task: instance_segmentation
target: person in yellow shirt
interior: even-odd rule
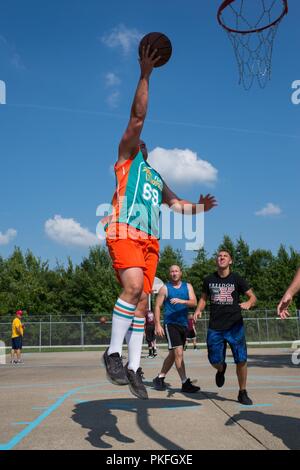
[[[12,323],[12,342],[11,359],[11,363],[19,364],[23,362],[21,358],[21,354],[24,330],[24,326],[21,321],[22,315],[23,315],[23,311],[22,310],[18,310],[17,312],[16,310],[16,315]],[[16,361],[15,359],[16,356]]]

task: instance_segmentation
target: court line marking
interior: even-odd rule
[[[274,405],[272,404],[255,404],[251,405],[240,405],[239,408],[247,408],[245,409],[249,408],[264,407],[271,407]]]
[[[17,434],[6,443],[0,443],[0,450],[11,450],[29,434],[42,423],[45,419],[62,405],[67,399],[76,394],[81,392],[81,390],[87,388],[91,388],[99,386],[99,383],[91,385],[78,387],[74,389],[70,390],[57,399],[55,403],[51,405],[40,415],[33,421],[26,424],[26,427],[22,431]],[[195,405],[183,407],[166,407],[165,409],[171,408],[172,409],[186,409],[198,407],[198,408],[202,405]],[[113,390],[111,391],[99,391],[98,393],[104,394],[108,392],[111,393],[121,393],[117,390]],[[88,400],[81,400],[77,403],[83,403],[88,402]],[[128,393],[131,397],[129,390],[123,390]]]
[[[5,389],[14,388],[12,389],[19,388],[37,388],[50,387],[54,387],[66,385],[78,385],[82,382],[85,383],[87,382],[83,380],[81,381],[64,382],[48,383],[43,383],[23,384],[22,384],[0,385],[0,391],[1,389]],[[96,382],[92,382],[88,385],[101,385],[108,384],[108,380],[102,380],[104,381]]]
[[[21,441],[44,421],[50,414],[57,409],[63,404],[66,399],[75,394],[83,388],[86,388],[99,386],[99,384],[96,384],[88,386],[82,387],[77,387],[67,392],[60,397],[55,403],[50,406],[40,415],[33,421],[25,427],[25,428],[6,443],[0,443],[0,450],[11,450]]]
[[[20,422],[11,423],[12,426],[21,425],[27,425],[31,423],[30,421],[23,421],[25,422],[20,421]]]

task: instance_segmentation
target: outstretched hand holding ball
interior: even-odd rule
[[[152,67],[159,67],[167,63],[170,58],[172,54],[172,45],[168,37],[162,33],[156,32],[151,32],[144,36],[140,42],[139,47],[139,55],[141,62],[144,57],[147,50],[147,55],[152,58],[154,63]]]

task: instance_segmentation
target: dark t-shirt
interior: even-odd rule
[[[232,272],[227,277],[223,278],[219,276],[218,271],[204,278],[202,291],[206,294],[210,303],[210,315],[209,328],[220,330],[230,329],[234,325],[243,321],[241,313],[241,309],[239,305],[240,301],[240,295],[244,295],[250,288],[247,282],[240,276],[236,273]]]

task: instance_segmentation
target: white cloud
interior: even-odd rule
[[[63,218],[59,215],[55,215],[53,219],[50,219],[45,222],[45,231],[48,237],[53,240],[61,244],[66,245],[71,245],[85,247],[91,246],[99,243],[99,241],[95,234],[91,233],[88,229],[84,228],[76,221],[72,218]]]
[[[200,183],[209,184],[214,183],[217,179],[217,175],[218,171],[208,162],[198,158],[197,153],[196,153],[189,149],[166,149],[157,147],[149,153],[149,162],[162,176],[168,182],[189,184],[190,183]]]
[[[6,245],[10,243],[16,236],[17,235],[17,231],[14,229],[9,229],[4,233],[0,232],[0,245]]]
[[[109,107],[114,109],[118,107],[119,103],[120,96],[120,92],[118,91],[114,91],[107,97],[106,101],[109,106]]]
[[[106,86],[109,87],[117,86],[121,84],[121,80],[120,79],[116,74],[112,72],[108,72],[105,76],[105,78]]]
[[[124,55],[128,55],[132,49],[134,47],[138,44],[143,35],[142,33],[135,29],[129,29],[121,23],[120,25],[112,29],[110,33],[106,33],[101,39],[101,40],[107,47],[112,48],[121,48]]]
[[[260,210],[255,212],[255,215],[258,216],[265,216],[280,215],[282,212],[281,208],[279,206],[272,203],[267,203],[265,207]]]

